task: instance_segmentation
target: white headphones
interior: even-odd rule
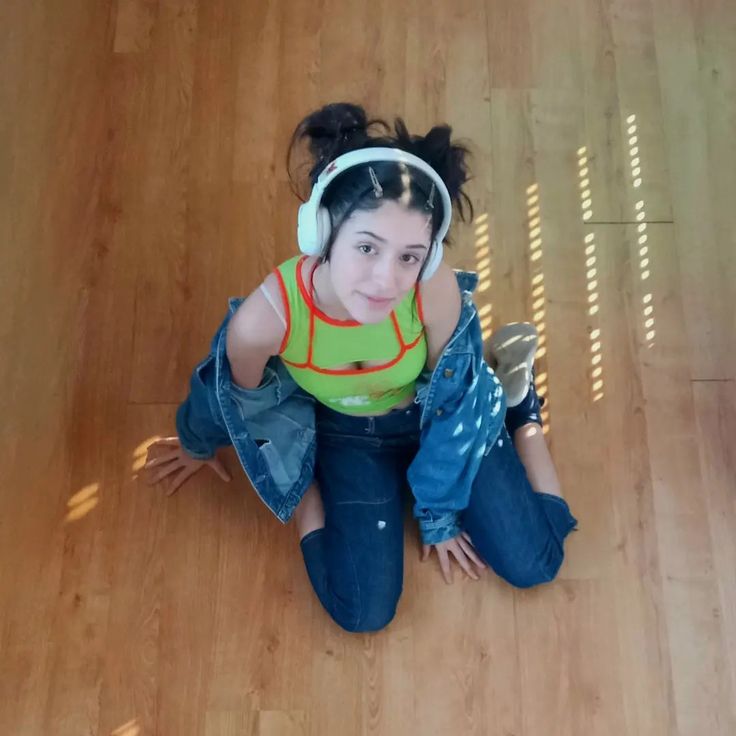
[[[433,168],[419,157],[399,149],[387,147],[377,147],[359,149],[342,155],[335,159],[322,171],[313,187],[309,200],[300,206],[298,213],[298,244],[302,253],[313,256],[319,256],[330,238],[331,222],[327,208],[320,206],[321,199],[329,183],[337,176],[352,167],[369,162],[386,161],[400,162],[421,170],[432,179],[441,197],[443,212],[443,220],[432,244],[422,275],[422,280],[428,280],[435,272],[443,259],[443,241],[450,227],[452,215],[452,205],[448,190],[441,178]]]

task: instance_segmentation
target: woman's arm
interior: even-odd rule
[[[233,379],[238,385],[250,389],[256,388],[260,383],[265,365],[270,357],[279,353],[287,327],[282,317],[286,312],[276,276],[271,273],[264,281],[271,303],[260,287],[244,302],[235,314],[229,326],[226,343],[226,349]],[[320,489],[314,480],[303,496],[293,515],[300,540],[309,533],[325,526],[325,516]]]
[[[453,270],[443,262],[435,274],[426,282],[421,282],[420,290],[428,352],[427,363],[428,368],[434,369],[457,325],[461,311],[461,293]]]
[[[421,287],[423,311],[428,350],[427,367],[434,370],[446,346],[456,329],[461,313],[462,299],[457,280],[451,268],[443,263],[434,276]],[[447,583],[451,583],[453,579],[450,556],[454,557],[463,570],[473,579],[479,579],[478,572],[484,569],[485,565],[476,553],[467,534],[458,529],[447,538],[430,544],[426,543],[427,530],[423,531],[422,562],[429,558],[431,547],[436,549],[443,576]],[[443,526],[452,527],[457,524],[457,514],[451,510],[444,513],[440,512],[437,520],[438,528],[428,533],[435,536]],[[441,537],[447,536],[441,532]]]
[[[433,438],[440,432],[445,440],[442,428],[433,426],[438,420],[434,418],[423,431],[419,450],[409,469],[409,477],[416,500],[413,513],[418,520],[423,540],[430,541],[449,538],[457,532],[457,500],[453,498],[452,485],[437,484],[436,478],[435,453],[425,447],[424,440],[430,429]],[[459,321],[462,305],[462,298],[456,276],[450,267],[443,263],[432,278],[420,286],[421,292],[423,317],[427,342],[427,368],[434,370]],[[457,463],[452,459],[453,469]],[[443,417],[443,425],[448,419]]]
[[[228,326],[226,338],[226,351],[231,370],[233,381],[242,388],[251,389],[257,388],[261,382],[266,364],[271,356],[278,354],[287,328],[259,286],[243,303],[234,314]],[[284,315],[285,309],[275,274],[270,274],[264,281],[264,285],[274,303]]]
[[[233,381],[244,388],[257,388],[261,382],[265,366],[270,355],[278,352],[280,345],[277,338],[285,331],[280,319],[259,289],[251,294],[235,311],[224,319],[213,340],[213,347],[224,337],[226,354],[230,365]],[[176,430],[182,445],[191,457],[201,459],[211,459],[217,447],[230,444],[229,434],[223,422],[215,396],[216,390],[216,356],[212,351],[194,370],[191,377],[189,394],[178,408],[176,416]],[[271,294],[278,294],[278,290],[268,277],[264,283],[271,287]]]
[[[224,479],[229,481],[229,475],[215,455],[216,449],[229,443],[228,433],[221,420],[212,396],[215,391],[215,357],[212,353],[195,368],[191,378],[189,395],[178,408],[176,417],[177,437],[165,438],[148,447],[148,461],[144,467],[154,473],[149,481],[154,483],[177,474],[168,492],[173,493],[188,478],[207,463]],[[231,317],[227,317],[218,331],[218,336],[226,329],[226,350],[233,378],[243,388],[257,388],[261,381],[265,365],[271,355],[277,354],[286,328],[274,310],[282,306],[276,283],[276,277],[272,275],[264,282],[270,290],[275,306],[271,306],[260,288],[245,301]]]

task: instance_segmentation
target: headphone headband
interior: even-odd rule
[[[330,232],[330,224],[329,213],[320,203],[326,189],[335,178],[350,168],[370,162],[393,162],[402,163],[422,171],[433,181],[442,201],[442,221],[435,237],[423,270],[422,279],[426,280],[434,273],[442,260],[443,250],[443,241],[450,227],[452,216],[452,204],[446,185],[439,175],[429,164],[419,157],[400,149],[387,147],[370,147],[351,151],[340,156],[327,165],[315,182],[309,200],[300,206],[298,217],[298,239],[300,250],[309,255],[319,255],[328,240]]]

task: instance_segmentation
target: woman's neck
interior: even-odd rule
[[[315,303],[319,309],[330,317],[337,320],[352,320],[352,317],[345,308],[335,292],[332,284],[329,261],[318,261],[314,269],[312,277],[313,288],[313,298]]]

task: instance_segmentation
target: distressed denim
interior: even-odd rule
[[[350,632],[379,630],[387,625],[395,615],[403,584],[404,524],[405,503],[412,498],[407,473],[420,444],[419,411],[417,405],[378,417],[351,417],[320,406],[317,412],[317,451],[316,474],[325,509],[325,527],[311,532],[300,541],[308,576],[323,607],[340,626]],[[514,586],[525,588],[553,580],[563,562],[563,540],[577,524],[566,502],[557,496],[533,492],[506,426],[484,454],[472,484],[468,505],[460,512],[458,526],[468,532],[479,555],[501,577]],[[537,419],[538,405],[534,391],[524,403],[508,412],[506,424],[512,428]]]

